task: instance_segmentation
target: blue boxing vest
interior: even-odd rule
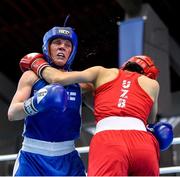
[[[69,85],[65,87],[66,90],[68,94],[68,99],[67,108],[65,112],[62,112],[58,110],[54,111],[49,110],[42,112],[40,112],[35,115],[26,117],[25,119],[24,126],[23,136],[44,141],[54,142],[58,142],[78,139],[80,135],[81,123],[81,90],[79,84],[72,84],[74,85]],[[45,80],[39,79],[33,86],[31,96],[33,96],[35,92],[42,88],[43,87],[48,84]]]

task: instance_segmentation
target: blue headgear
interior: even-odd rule
[[[64,67],[65,70],[69,70],[72,63],[74,59],[75,55],[77,51],[78,41],[77,36],[73,29],[70,27],[53,27],[53,28],[46,32],[43,38],[43,44],[42,48],[44,56],[47,61],[50,65],[53,65],[52,60],[50,57],[49,52],[49,42],[53,40],[53,39],[60,38],[66,39],[71,41],[73,48],[71,53]]]

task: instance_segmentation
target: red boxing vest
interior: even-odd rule
[[[123,70],[119,69],[119,73],[117,77],[113,80],[98,87],[95,92],[94,108],[95,108],[94,112],[95,116],[97,122],[106,117],[112,116],[129,117],[135,117],[140,119],[146,124],[149,115],[153,104],[153,100],[150,97],[140,86],[137,79],[141,75],[135,72],[127,72]]]

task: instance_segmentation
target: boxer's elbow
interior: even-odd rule
[[[8,120],[11,121],[15,121],[24,119],[26,116],[23,110],[19,111],[21,110],[16,110],[15,108],[11,107],[8,109],[7,116]]]
[[[7,115],[9,121],[14,121],[15,119],[15,117],[12,110],[10,109],[9,108]]]

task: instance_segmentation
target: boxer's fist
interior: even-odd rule
[[[42,79],[41,74],[42,69],[49,65],[43,58],[43,54],[37,53],[32,53],[25,55],[20,61],[19,65],[21,70],[23,71],[21,72],[24,72],[28,70],[32,70],[33,71],[39,76],[40,76]]]
[[[39,112],[42,112],[47,110],[51,111],[52,110],[57,110],[62,111],[62,112],[66,110],[67,100],[67,93],[63,86],[62,86],[59,84],[51,84],[42,88],[35,93],[33,97],[30,98],[24,102],[24,110],[27,115],[33,115]]]
[[[173,139],[173,129],[171,125],[171,124],[163,122],[159,122],[155,124],[151,124],[147,126],[147,130],[151,131],[154,135],[158,141],[159,142],[160,150],[163,151],[168,149],[172,143]]]

